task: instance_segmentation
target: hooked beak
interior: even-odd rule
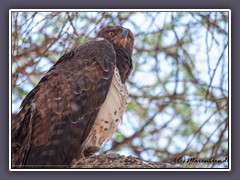
[[[128,34],[128,30],[124,28],[122,31],[122,37],[126,38]]]
[[[119,41],[120,45],[124,48],[126,48],[126,44],[127,40],[128,30],[124,28],[121,33],[121,37]]]
[[[128,29],[123,28],[121,32],[122,33],[117,34],[119,35],[115,37],[113,41],[114,44],[119,46],[123,48],[126,48],[127,41]]]

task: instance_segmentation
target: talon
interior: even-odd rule
[[[96,146],[91,146],[93,147],[88,147],[88,148],[84,150],[84,155],[87,156],[92,156],[93,155],[100,150],[100,148]]]

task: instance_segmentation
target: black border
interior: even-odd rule
[[[1,22],[0,31],[1,35],[0,37],[1,41],[0,46],[1,51],[0,70],[0,80],[1,84],[0,93],[0,123],[1,121],[0,130],[1,145],[0,152],[0,170],[1,178],[6,179],[33,179],[54,178],[59,179],[74,178],[79,179],[83,178],[94,179],[108,178],[121,179],[125,178],[132,179],[144,179],[148,178],[155,179],[178,179],[178,177],[182,179],[194,179],[215,178],[220,180],[228,178],[237,179],[240,177],[240,172],[238,169],[240,166],[239,152],[240,152],[239,143],[237,137],[239,137],[238,131],[240,124],[239,106],[240,94],[240,83],[236,81],[239,76],[238,66],[240,67],[239,57],[240,37],[239,33],[240,25],[239,16],[240,18],[239,5],[240,1],[236,0],[215,0],[207,1],[179,0],[169,0],[165,2],[162,0],[154,0],[140,1],[136,0],[126,1],[124,0],[111,2],[108,0],[101,0],[101,4],[98,0],[89,0],[84,2],[81,0],[67,1],[59,3],[61,1],[55,0],[43,0],[39,1],[25,0],[9,0],[7,1],[0,1],[1,5],[0,6],[1,9],[0,14]],[[119,9],[124,8],[136,8],[149,9],[154,8],[158,9],[171,8],[181,8],[185,9],[190,8],[203,8],[216,9],[220,8],[225,9],[231,9],[232,13],[232,30],[231,34],[232,40],[231,44],[232,50],[231,60],[232,65],[231,74],[232,77],[231,82],[232,90],[230,93],[232,97],[232,101],[231,105],[232,109],[231,117],[232,131],[231,135],[232,139],[232,164],[231,162],[232,172],[182,172],[180,176],[177,172],[143,172],[129,172],[125,173],[119,172],[83,172],[65,173],[55,172],[51,173],[47,172],[44,173],[40,172],[9,172],[8,159],[8,109],[9,105],[8,96],[8,34],[8,9],[17,9],[22,8],[38,8],[60,8],[64,9],[73,8],[84,8],[88,9],[97,8],[115,8]]]

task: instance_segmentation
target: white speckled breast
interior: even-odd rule
[[[122,122],[123,114],[126,108],[128,95],[126,85],[122,83],[120,77],[119,72],[117,68],[115,68],[114,74],[110,88],[107,96],[105,101],[101,107],[98,114],[97,118],[92,128],[88,137],[85,141],[84,144],[88,147],[93,146],[97,146],[99,147],[106,143],[112,136],[116,130],[119,123]]]

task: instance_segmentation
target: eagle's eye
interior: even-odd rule
[[[127,42],[131,42],[131,38],[129,37],[127,37]]]
[[[110,31],[108,34],[111,36],[114,36],[114,32]]]

